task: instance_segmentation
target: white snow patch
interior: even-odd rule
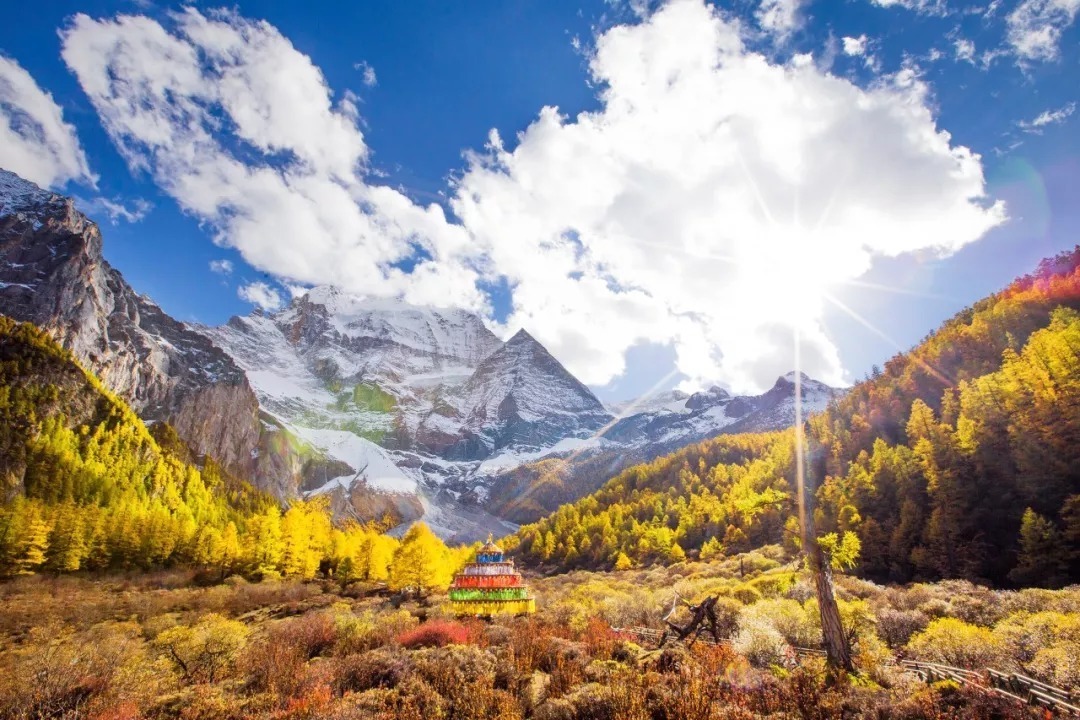
[[[289,428],[299,437],[333,458],[344,462],[357,470],[357,477],[363,477],[373,489],[394,493],[413,494],[417,492],[418,486],[416,480],[408,475],[394,463],[385,450],[371,442],[350,432],[330,429],[321,429],[293,426]],[[332,482],[349,481],[341,486],[347,489],[354,477],[349,476],[345,478],[335,478]]]

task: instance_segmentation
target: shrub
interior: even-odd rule
[[[464,644],[468,642],[469,636],[469,629],[464,625],[456,621],[433,620],[400,634],[397,638],[397,642],[403,646],[412,649],[424,647],[442,647],[453,644]]]
[[[280,621],[270,629],[270,638],[272,643],[286,647],[294,648],[307,660],[323,654],[335,645],[338,635],[334,617],[329,612],[316,612]]]
[[[22,648],[0,654],[0,717],[21,718],[78,717],[90,710],[125,701],[138,705],[146,700],[145,696],[161,690],[169,676],[146,660],[138,624],[108,622],[80,634],[54,628],[36,628],[30,632],[27,643]]]
[[[930,623],[926,629],[913,636],[907,646],[908,650],[919,659],[939,662],[954,666],[978,669],[993,665],[1001,659],[1002,641],[988,629],[972,625],[955,618],[938,618]]]
[[[1030,674],[1043,681],[1065,689],[1080,687],[1080,651],[1075,644],[1067,648],[1063,642],[1046,648],[1039,650],[1025,668]]]
[[[335,654],[344,655],[361,652],[370,649],[378,644],[377,623],[375,616],[369,611],[358,615],[346,609],[338,609],[333,616],[336,628],[337,640],[335,647]]]
[[[772,624],[760,616],[750,615],[741,619],[739,632],[735,637],[732,644],[734,650],[745,657],[752,664],[759,667],[767,667],[781,664],[789,653],[790,649],[784,638],[775,628]]]
[[[745,605],[750,605],[762,600],[763,596],[761,592],[756,588],[748,584],[744,583],[736,587],[732,591],[732,596],[737,600]]]
[[[339,694],[365,691],[378,688],[391,689],[399,686],[412,672],[412,665],[408,656],[399,650],[390,648],[381,648],[361,654],[334,659],[333,667],[333,688]]]
[[[771,598],[784,594],[796,584],[796,574],[793,572],[766,573],[748,582],[748,584],[757,590],[766,598]]]
[[[815,617],[797,601],[779,598],[758,602],[744,609],[741,615],[740,625],[747,623],[761,623],[771,625],[789,644],[804,647],[811,647],[820,643],[821,633]]]
[[[243,623],[225,618],[215,613],[203,617],[195,626],[178,626],[162,631],[153,642],[187,679],[197,681],[205,680],[212,683],[232,666],[238,653],[245,645],[250,632]]]
[[[899,648],[906,644],[915,633],[924,630],[931,620],[925,614],[917,610],[897,610],[890,607],[879,609],[877,615],[877,627],[879,636],[892,648]]]
[[[1034,613],[1019,613],[1000,622],[994,629],[994,635],[1003,643],[1008,655],[1020,669],[1045,682],[1069,688],[1080,684],[1080,615],[1046,611]]]

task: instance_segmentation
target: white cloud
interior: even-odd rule
[[[861,56],[865,54],[867,47],[867,36],[863,34],[858,37],[854,37],[846,36],[842,38],[843,48],[845,55],[852,56]]]
[[[98,197],[87,200],[79,198],[78,202],[81,209],[89,215],[105,215],[109,220],[111,224],[115,225],[122,221],[129,223],[139,222],[145,218],[153,208],[153,204],[143,198],[136,198],[130,205],[126,205],[119,199],[113,200],[103,197]]]
[[[699,1],[668,4],[641,24],[613,28],[598,38],[590,70],[601,91],[602,109],[569,118],[547,107],[511,148],[493,130],[487,152],[474,156],[456,186],[452,207],[487,254],[491,268],[505,275],[513,288],[513,314],[507,325],[526,327],[586,382],[601,384],[622,371],[626,350],[638,342],[672,343],[680,370],[696,382],[721,381],[737,389],[761,388],[792,367],[792,329],[802,333],[804,368],[814,376],[838,383],[843,373],[835,345],[825,332],[823,290],[866,272],[874,258],[924,250],[948,255],[1004,220],[1004,206],[987,202],[980,158],[936,127],[925,84],[911,68],[866,90],[806,63],[778,64],[745,49],[736,27]]]
[[[190,9],[169,15],[166,26],[144,16],[123,16],[104,21],[77,14],[62,34],[62,55],[96,109],[107,132],[132,167],[150,172],[160,187],[175,198],[183,209],[215,227],[217,243],[237,249],[249,264],[295,284],[333,283],[351,291],[381,296],[400,296],[418,304],[450,304],[482,310],[486,300],[476,287],[477,273],[468,263],[468,240],[463,230],[448,223],[440,206],[420,207],[396,190],[368,183],[368,150],[359,127],[356,103],[349,94],[335,104],[321,71],[270,24],[248,20],[226,10],[207,15]],[[422,254],[411,273],[400,270],[399,263]]]
[[[363,61],[354,65],[354,69],[358,70],[362,72],[362,80],[365,86],[370,87],[375,87],[378,81],[376,73],[373,67],[365,61]]]
[[[1007,28],[1007,41],[1021,61],[1050,61],[1058,57],[1060,39],[1064,30],[1071,25],[1080,9],[1080,0],[1022,0],[1006,18]]]
[[[93,187],[97,179],[91,172],[74,127],[64,121],[62,109],[56,104],[51,95],[40,88],[29,73],[12,59],[0,56],[0,166],[42,186],[59,187],[72,179]]]
[[[800,7],[805,0],[760,0],[760,4],[755,12],[755,18],[762,30],[782,40],[788,36],[801,25]]]
[[[227,259],[210,260],[209,267],[212,272],[223,275],[230,275],[234,269],[233,263]]]
[[[969,62],[974,65],[976,49],[974,42],[963,38],[957,38],[954,43],[955,58],[959,61]]]
[[[1077,103],[1073,102],[1055,110],[1046,110],[1030,121],[1019,121],[1018,126],[1026,132],[1036,134],[1041,134],[1042,130],[1045,126],[1063,123],[1066,120],[1076,111]]]
[[[271,311],[280,308],[282,304],[282,299],[280,294],[266,283],[259,281],[249,283],[238,288],[238,296],[242,299],[247,301],[259,307],[264,310]]]
[[[923,15],[930,15],[943,16],[949,13],[945,0],[869,0],[875,5],[886,8],[900,7]]]
[[[737,23],[697,0],[671,2],[635,24],[612,27],[597,38],[589,69],[600,92],[601,110],[569,118],[549,107],[508,147],[494,130],[485,151],[471,154],[449,197],[460,224],[449,224],[439,206],[420,207],[396,190],[372,183],[356,105],[347,97],[335,104],[321,72],[272,27],[223,12],[207,17],[192,9],[169,17],[168,28],[142,16],[96,21],[78,15],[63,35],[63,55],[102,117],[103,125],[132,166],[146,169],[184,209],[217,228],[217,242],[237,249],[248,264],[273,274],[286,289],[328,282],[357,293],[402,296],[409,302],[485,309],[478,282],[508,283],[514,305],[506,327],[526,327],[587,383],[603,383],[622,372],[626,350],[639,342],[669,344],[690,382],[721,382],[738,390],[759,389],[792,367],[794,329],[803,336],[803,369],[828,382],[844,380],[838,353],[823,324],[825,290],[866,272],[874,258],[924,250],[947,255],[1004,220],[1004,208],[987,202],[980,158],[937,129],[925,85],[911,67],[866,89],[824,72],[807,59],[782,65],[745,48]],[[242,296],[267,308],[281,305],[281,294],[263,282],[241,287]]]

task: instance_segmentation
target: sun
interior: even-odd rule
[[[796,328],[807,329],[820,322],[827,296],[848,276],[850,261],[820,242],[813,231],[795,226],[769,228],[753,241],[742,243],[735,264],[735,282],[737,295],[753,306],[752,312],[761,319]]]

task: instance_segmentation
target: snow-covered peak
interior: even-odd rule
[[[816,392],[831,394],[835,393],[835,389],[821,382],[810,377],[804,372],[800,372],[800,382],[804,394]],[[791,371],[778,378],[773,389],[787,390],[793,392],[796,376],[795,372]]]
[[[273,316],[279,326],[293,325],[304,320],[313,311],[317,312],[339,336],[352,339],[369,339],[384,343],[392,343],[426,354],[457,359],[475,365],[500,347],[501,343],[476,314],[460,309],[413,306],[396,299],[371,298],[351,294],[331,286],[317,286],[292,302],[289,307]]]
[[[0,169],[0,215],[6,215],[15,213],[35,210],[54,203],[61,207],[66,201],[64,197],[43,189],[34,183],[6,170]]]
[[[627,415],[639,413],[659,413],[663,412],[676,413],[685,413],[690,411],[686,404],[689,396],[685,391],[673,390],[647,394],[635,399],[616,402],[607,404],[609,408],[615,415]]]
[[[592,392],[572,375],[543,346],[524,330],[520,330],[498,350],[481,363],[464,388],[465,407],[470,409],[471,420],[490,421],[495,418],[505,419],[512,414],[524,419],[577,414],[588,417],[607,416],[607,412]]]

